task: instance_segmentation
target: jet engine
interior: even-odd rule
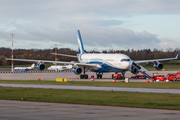
[[[43,71],[45,69],[45,65],[42,63],[38,64],[37,65],[37,69],[41,71]]]
[[[79,67],[75,67],[73,70],[73,72],[77,75],[81,74],[82,73],[82,69]]]
[[[161,63],[155,63],[154,66],[154,68],[158,70],[162,70],[164,65]]]
[[[133,67],[132,66],[130,71],[132,72],[130,73],[137,74],[139,73],[139,70],[137,68]]]

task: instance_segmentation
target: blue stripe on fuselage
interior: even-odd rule
[[[18,71],[30,71],[34,69],[32,69],[15,69]]]
[[[88,62],[88,64],[98,64],[102,67],[97,69],[93,69],[90,71],[97,72],[116,72],[127,71],[127,70],[113,67],[105,63],[97,61],[91,61],[93,62]]]

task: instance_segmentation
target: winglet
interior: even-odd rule
[[[3,54],[2,56],[6,59],[7,59]]]
[[[179,54],[176,54],[178,55],[174,58],[178,59]]]

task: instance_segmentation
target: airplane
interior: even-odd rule
[[[72,69],[72,65],[62,66],[58,66],[55,65],[51,66],[47,69],[50,70],[56,70],[54,71],[63,70],[71,70]]]
[[[34,63],[30,66],[32,67],[15,67],[14,70],[21,71],[29,71],[34,69],[35,65],[35,63]]]
[[[157,59],[151,60],[135,61],[131,60],[127,55],[123,54],[114,54],[94,53],[86,53],[84,49],[82,40],[81,35],[79,30],[77,30],[77,35],[79,54],[77,54],[77,56],[60,54],[56,54],[58,55],[67,56],[70,57],[77,58],[79,62],[70,62],[56,61],[40,60],[20,59],[14,59],[12,60],[16,61],[37,62],[37,69],[40,70],[44,70],[45,68],[44,62],[45,63],[64,64],[68,64],[73,66],[73,71],[76,75],[80,75],[80,78],[83,79],[87,79],[89,75],[85,74],[86,70],[87,69],[88,69],[93,72],[96,72],[97,78],[98,79],[102,79],[103,72],[104,73],[108,72],[121,73],[123,78],[124,80],[125,78],[125,72],[127,71],[131,71],[131,73],[136,74],[137,74],[140,72],[147,76],[152,76],[152,73],[151,73],[141,66],[138,64],[152,62],[154,63],[154,68],[158,70],[162,70],[164,65],[158,61],[164,61],[177,59],[178,58],[178,54],[175,58]],[[9,58],[3,57],[7,60],[11,60],[13,59]]]

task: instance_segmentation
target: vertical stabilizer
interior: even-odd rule
[[[30,66],[34,68],[35,64],[36,63],[34,63]]]
[[[80,54],[84,54],[85,52],[82,41],[81,37],[80,32],[81,31],[77,30],[77,36],[78,44],[79,52]]]

